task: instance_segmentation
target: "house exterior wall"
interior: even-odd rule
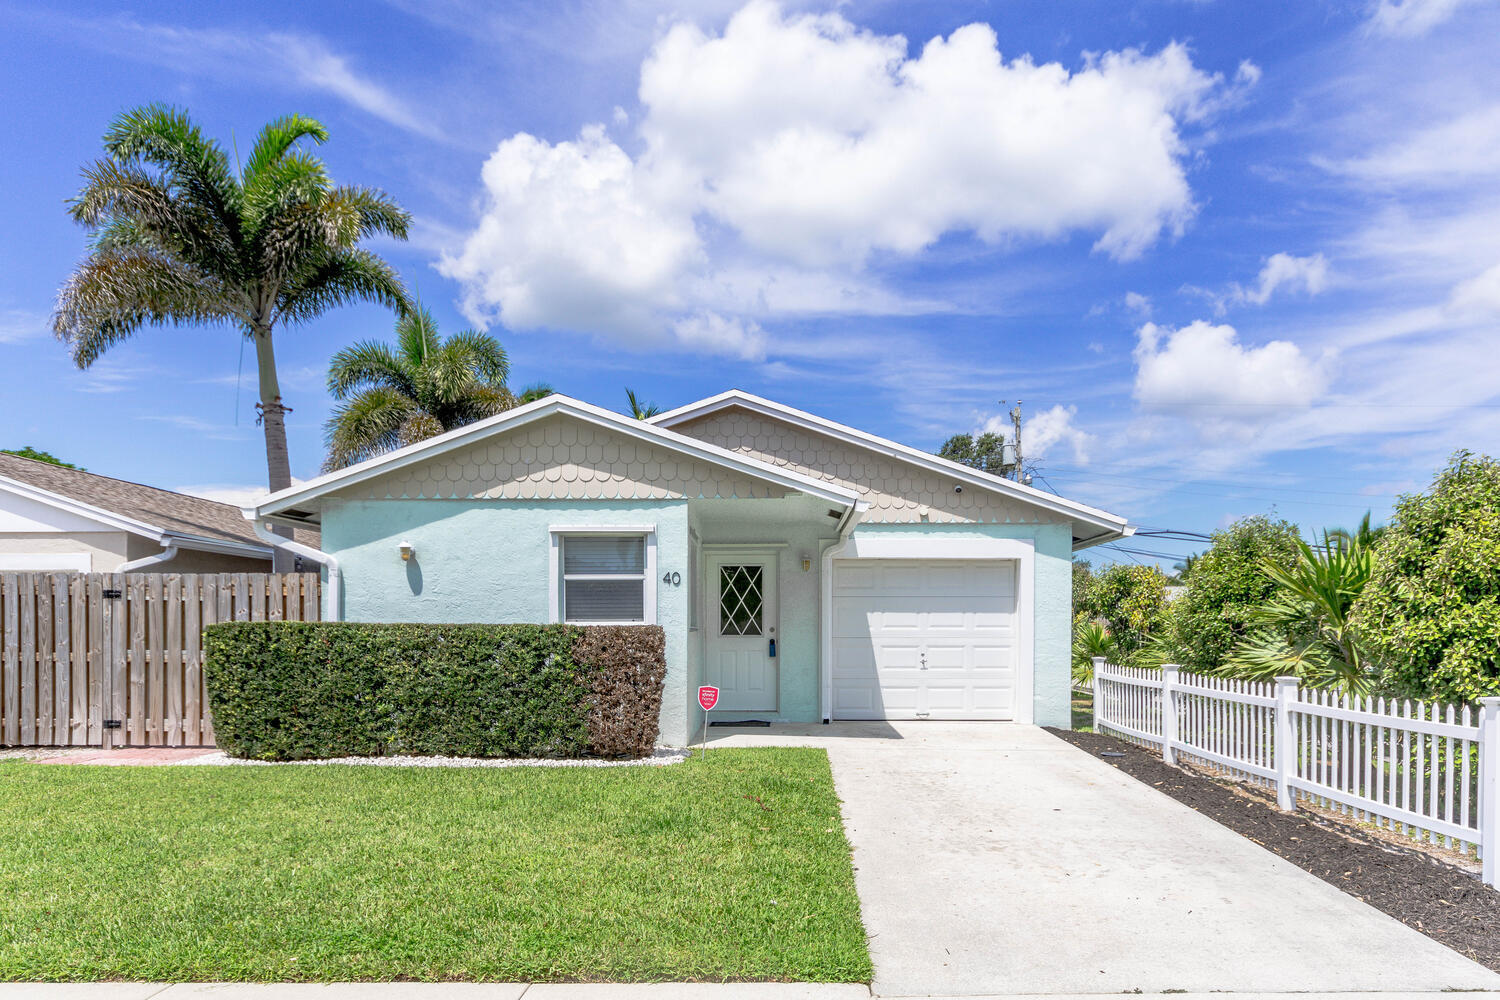
[[[954,478],[869,448],[858,446],[736,406],[673,426],[672,430],[804,475],[856,489],[870,505],[863,523],[1036,523],[1041,512],[1031,505],[971,486],[956,494]]]
[[[89,556],[91,572],[113,572],[117,566],[128,560],[127,552],[130,536],[122,531],[72,531],[68,532],[0,532],[0,553],[9,556],[39,554],[81,553]]]
[[[688,655],[688,514],[686,501],[554,501],[401,499],[330,501],[322,517],[322,549],[338,557],[344,583],[343,618],[351,621],[398,622],[540,623],[550,620],[550,530],[552,526],[654,525],[656,533],[656,615],[666,637],[667,672],[660,739],[679,746],[688,739],[691,670]],[[403,563],[396,548],[404,540],[414,545],[414,559]],[[683,582],[675,588],[661,581],[662,575],[678,571]]]
[[[860,524],[854,533],[857,538],[878,534],[927,538],[942,537],[1004,538],[1027,539],[1034,542],[1033,618],[1032,622],[1034,723],[1043,726],[1071,727],[1071,635],[1072,537],[1069,523],[1022,525],[966,524]]]

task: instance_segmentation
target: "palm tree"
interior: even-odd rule
[[[638,420],[647,420],[657,415],[662,411],[655,403],[641,404],[633,390],[626,388],[627,397],[631,415]]]
[[[91,232],[90,251],[61,288],[52,325],[80,368],[87,368],[108,349],[146,326],[227,323],[253,342],[257,359],[260,421],[264,431],[269,488],[274,492],[291,484],[282,399],[274,358],[273,335],[278,325],[308,322],[336,305],[371,300],[403,313],[409,308],[405,288],[389,263],[358,244],[376,233],[405,239],[411,217],[386,195],[371,189],[332,185],[320,160],[298,146],[301,139],[324,143],[329,133],[318,121],[297,114],[279,118],[263,127],[244,164],[233,168],[221,145],[205,137],[184,111],[152,103],[123,113],[112,122],[103,138],[105,156],[83,168],[84,187],[70,205],[70,215]]]
[[[537,382],[523,388],[517,395],[517,405],[525,405],[555,394],[555,390],[550,384],[543,382]]]
[[[461,331],[443,341],[429,312],[415,309],[397,321],[395,345],[373,341],[360,342],[333,356],[328,375],[328,391],[341,402],[326,426],[327,455],[323,470],[331,471],[465,425],[519,405],[519,401],[506,385],[509,369],[508,357],[500,342],[488,334],[472,330]],[[529,389],[547,395],[551,390],[543,386]]]
[[[1382,529],[1372,529],[1368,512],[1355,531],[1324,531],[1321,544],[1315,547],[1299,539],[1297,563],[1289,568],[1268,560],[1259,568],[1278,588],[1270,600],[1252,612],[1253,631],[1232,651],[1218,672],[1226,675],[1266,681],[1280,675],[1297,675],[1311,687],[1335,687],[1359,694],[1368,693],[1374,682],[1367,651],[1349,622],[1351,608],[1369,580],[1374,569],[1373,549]]]

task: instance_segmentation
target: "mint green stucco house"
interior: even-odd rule
[[[564,396],[553,396],[278,493],[246,512],[264,538],[273,524],[320,527],[322,553],[302,552],[325,565],[325,617],[361,621],[655,623],[666,631],[668,670],[660,736],[665,744],[685,744],[703,721],[695,700],[700,683],[722,689],[715,718],[805,722],[838,719],[989,719],[1066,726],[1069,722],[1071,556],[1074,550],[1129,535],[1124,519],[745,393],[733,390],[641,422]]]

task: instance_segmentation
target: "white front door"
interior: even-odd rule
[[[775,550],[736,549],[730,552],[708,554],[705,577],[708,634],[706,671],[707,683],[720,688],[719,711],[776,711],[778,704],[777,556]]]
[[[1017,611],[1017,562],[1010,560],[861,560],[839,561],[835,564],[832,643],[833,719],[892,719],[1015,720],[1018,672],[1030,669],[1030,652],[1020,647]]]

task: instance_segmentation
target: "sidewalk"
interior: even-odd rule
[[[113,983],[47,984],[0,983],[0,1000],[523,1000],[659,1000],[869,1000],[871,993],[863,985],[768,983],[559,984],[393,983],[165,984]],[[1311,1000],[1321,997],[1354,1000],[1442,1000],[1442,992],[1395,992],[1201,993],[1173,993],[1170,1000]],[[1121,994],[993,994],[950,997],[922,994],[923,1000],[1113,1000]]]

